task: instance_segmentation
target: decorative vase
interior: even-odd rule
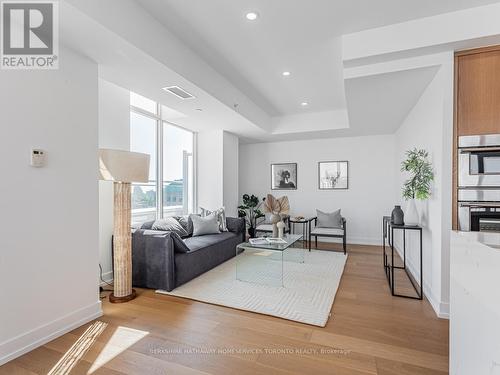
[[[404,225],[404,213],[400,205],[396,205],[393,210],[391,214],[391,223],[397,225]]]
[[[248,233],[250,238],[255,238],[256,236],[256,231],[254,227],[249,227],[248,229]]]
[[[404,214],[405,224],[408,225],[419,225],[419,217],[415,201],[414,199],[410,199],[407,204]]]
[[[273,236],[274,238],[278,237],[278,230],[277,223],[281,221],[281,216],[277,214],[273,214],[271,217],[271,221],[273,230]]]
[[[278,238],[283,238],[284,234],[284,231],[285,225],[283,221],[279,221],[276,225],[278,229]]]

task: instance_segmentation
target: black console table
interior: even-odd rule
[[[422,254],[422,227],[409,225],[396,225],[391,223],[391,217],[387,216],[383,216],[383,258],[384,268],[391,292],[393,296],[422,300],[423,298],[423,277]],[[416,285],[406,266],[406,231],[419,231],[420,258],[420,286]],[[395,292],[395,280],[394,273],[395,269],[405,271],[417,295],[418,296],[403,295]],[[403,230],[403,266],[396,266],[394,259],[394,245],[393,240],[394,230]],[[386,252],[386,241],[391,250],[390,253]]]

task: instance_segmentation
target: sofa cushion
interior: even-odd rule
[[[197,250],[219,243],[228,239],[233,238],[239,236],[233,232],[223,232],[218,234],[213,234],[201,236],[197,236],[184,239],[184,242],[191,252],[197,251]]]
[[[218,219],[216,215],[212,214],[206,217],[202,217],[195,215],[189,215],[193,223],[193,236],[199,236],[212,234],[216,234],[220,233]]]
[[[154,224],[155,220],[151,221],[147,221],[141,224],[140,223],[138,228],[141,229],[149,230],[152,229],[152,225]]]
[[[339,209],[331,213],[326,213],[321,211],[317,209],[317,218],[318,218],[316,227],[325,228],[342,228],[342,223],[341,210]]]
[[[181,237],[187,237],[188,233],[187,231],[176,218],[172,217],[169,217],[161,219],[155,221],[150,229],[157,230],[166,231],[170,231],[176,233]]]
[[[326,228],[316,227],[315,229],[311,231],[311,234],[314,235],[323,236],[321,235],[328,236],[343,236],[344,234],[344,230],[340,228]]]

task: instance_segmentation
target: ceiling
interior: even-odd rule
[[[347,0],[251,0],[136,0],[140,5],[218,72],[228,80],[270,116],[275,117],[341,109],[346,107],[341,51],[340,36],[344,34],[447,12],[497,2],[498,0]],[[257,11],[260,17],[255,21],[246,21],[245,14],[250,11]],[[282,77],[282,71],[291,71],[290,77]],[[308,106],[301,106],[301,102],[309,102]]]

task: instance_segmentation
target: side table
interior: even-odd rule
[[[384,268],[391,292],[393,296],[422,300],[423,298],[423,277],[422,248],[422,227],[409,225],[396,225],[391,222],[391,217],[387,216],[383,216],[383,260]],[[406,231],[419,231],[420,278],[420,286],[416,285],[406,266]],[[414,296],[399,294],[395,292],[395,283],[396,285],[394,274],[395,269],[405,271],[417,295],[416,297]],[[396,266],[394,259],[394,243],[393,239],[394,235],[394,230],[403,230],[403,266]],[[386,252],[386,240],[391,249],[390,254]]]
[[[313,219],[314,221],[314,217],[306,217],[302,219],[298,219],[290,217],[289,219],[290,229],[290,233],[295,234],[295,224],[302,224],[302,229],[303,239],[304,243],[309,238],[308,236],[308,232],[309,224]]]

